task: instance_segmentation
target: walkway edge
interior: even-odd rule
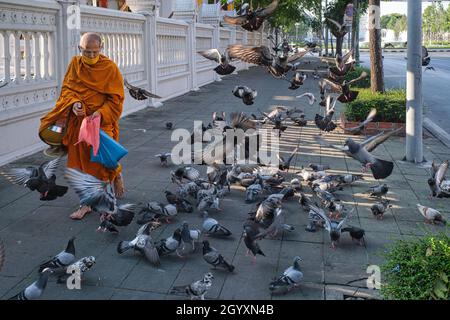
[[[434,136],[444,144],[448,147],[450,147],[450,134],[445,131],[431,120],[429,118],[425,117],[423,120],[423,127],[426,129]]]

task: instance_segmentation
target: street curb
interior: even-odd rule
[[[436,124],[428,118],[425,117],[423,120],[423,127],[426,129],[434,136],[444,144],[448,147],[450,148],[450,134],[449,134]]]

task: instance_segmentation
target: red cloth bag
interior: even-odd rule
[[[98,151],[100,142],[100,117],[85,117],[82,122],[79,132],[78,140],[77,144],[83,141],[92,146],[93,148],[93,154],[96,155]]]

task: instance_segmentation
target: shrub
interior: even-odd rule
[[[386,260],[385,264],[381,266],[381,270],[385,283],[381,287],[381,292],[386,299],[407,300],[422,300],[439,299],[448,300],[450,297],[449,293],[450,289],[450,237],[443,233],[438,235],[428,235],[409,241],[399,240],[394,243],[388,252],[384,254]]]
[[[354,70],[347,73],[344,78],[345,80],[349,81],[356,78],[360,76],[363,71],[364,73],[364,71],[368,73],[368,76],[364,79],[360,80],[356,82],[351,85],[353,88],[370,88],[370,69],[358,66]]]
[[[406,111],[406,92],[402,89],[387,90],[384,94],[378,93],[372,94],[370,88],[366,89],[359,89],[359,94],[356,100],[345,105],[345,115],[348,121],[363,121],[373,107],[377,109],[377,114],[374,121],[379,122],[386,122],[405,123]]]

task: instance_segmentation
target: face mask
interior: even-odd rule
[[[85,63],[89,65],[93,65],[97,63],[99,59],[100,55],[98,55],[98,56],[94,58],[90,58],[83,55],[82,57],[82,61]]]

